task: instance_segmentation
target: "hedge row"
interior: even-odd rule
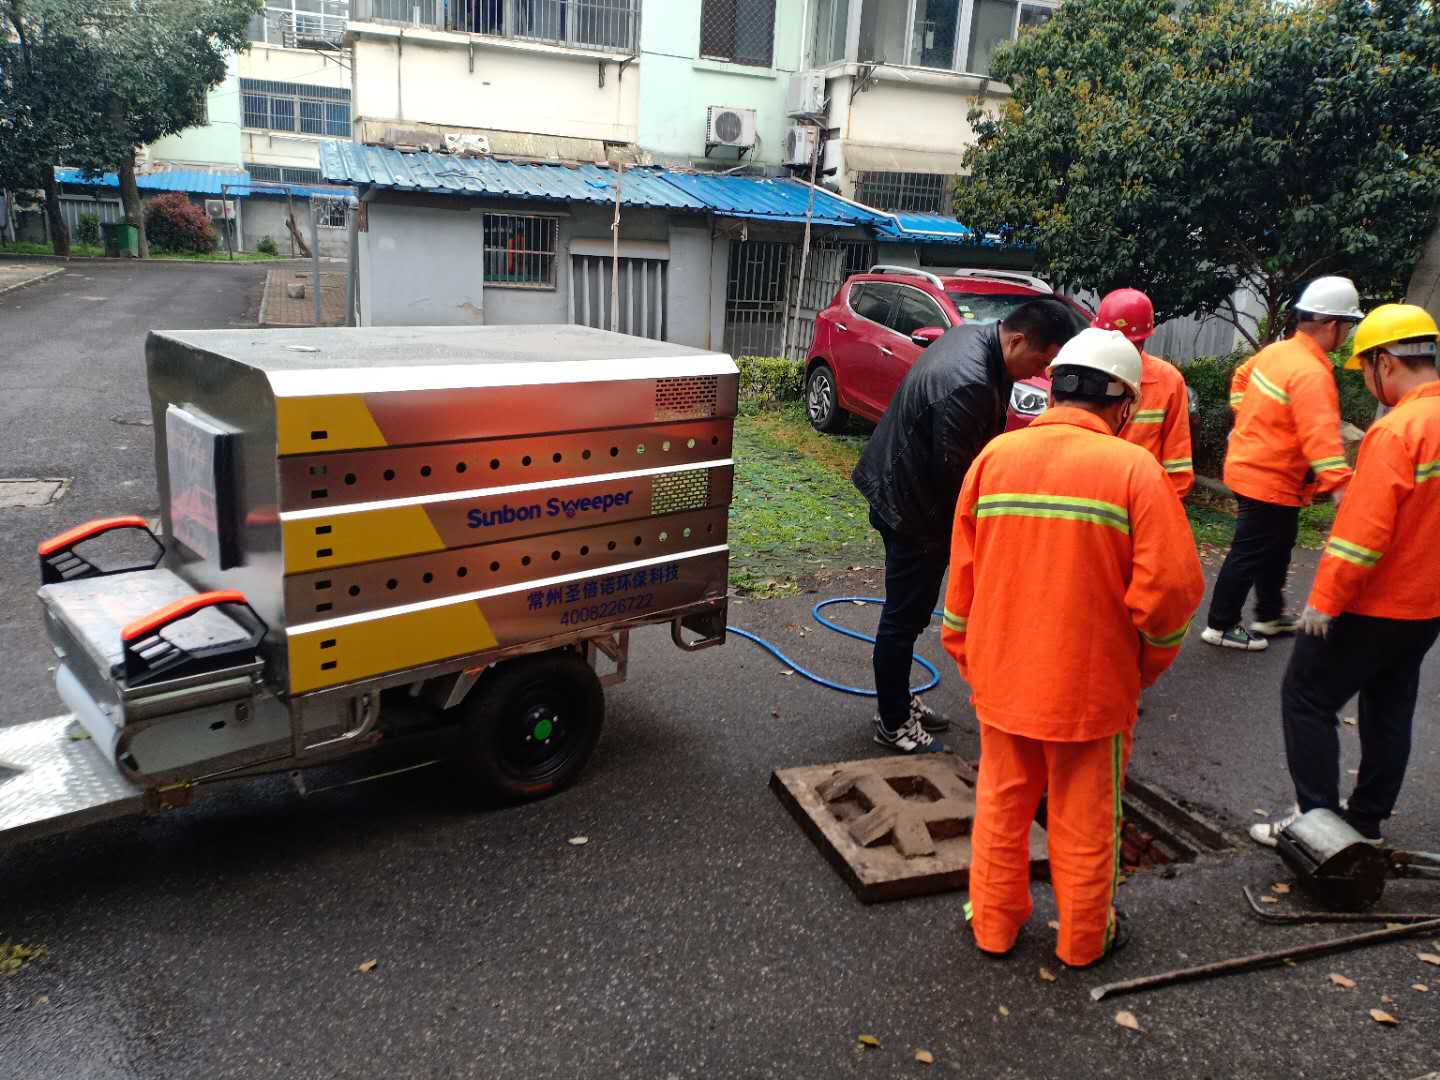
[[[804,361],[775,357],[742,356],[736,360],[739,371],[739,392],[741,400],[756,402],[801,400],[804,393]]]

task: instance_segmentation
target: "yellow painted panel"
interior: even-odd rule
[[[468,602],[376,619],[327,630],[290,636],[289,643],[291,693],[297,694],[492,648],[498,643],[477,601]]]
[[[282,522],[286,573],[291,574],[444,550],[446,546],[423,506],[390,508]]]
[[[387,444],[362,395],[347,395],[277,398],[277,453],[282,455],[383,447]],[[314,437],[321,432],[325,433],[323,438]]]

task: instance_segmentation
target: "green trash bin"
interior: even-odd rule
[[[105,256],[109,258],[129,257],[139,258],[139,227],[127,222],[110,222],[101,224],[101,229]]]

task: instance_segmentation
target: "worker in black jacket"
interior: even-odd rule
[[[902,753],[942,751],[946,748],[929,733],[948,729],[948,722],[910,693],[909,682],[915,642],[932,618],[947,566],[954,511],[964,476],[981,449],[1004,429],[1013,382],[1041,374],[1081,325],[1077,315],[1058,300],[1046,298],[1024,303],[998,324],[967,324],[951,329],[923,352],[902,382],[864,452],[852,480],[871,505],[870,520],[884,541],[886,596],[872,655],[879,706],[874,721],[874,741]]]

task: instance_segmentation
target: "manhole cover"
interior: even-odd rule
[[[892,900],[967,888],[971,856],[970,834],[975,812],[975,770],[955,754],[934,754],[921,757],[898,756],[775,771],[770,786],[864,903]],[[1030,843],[1032,873],[1038,878],[1048,877],[1044,831],[1032,825]]]
[[[59,500],[64,494],[69,482],[63,479],[0,479],[0,510],[38,508],[47,506]]]

